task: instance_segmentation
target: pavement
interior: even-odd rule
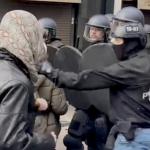
[[[57,141],[56,148],[56,150],[66,150],[66,148],[63,144],[63,139],[65,135],[66,135],[68,131],[68,127],[75,111],[75,108],[73,106],[69,105],[68,112],[64,115],[60,117],[60,121],[62,125],[62,127],[59,137]],[[87,150],[87,148],[85,144],[84,146],[84,150]]]
[[[57,141],[56,150],[66,150],[65,146],[63,144],[63,139],[65,135],[66,135],[68,131],[68,127],[73,116],[75,109],[75,108],[70,105],[69,106],[68,110],[66,114],[61,116],[60,119],[60,121],[62,126],[60,134]]]

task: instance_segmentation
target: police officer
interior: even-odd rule
[[[144,31],[144,16],[142,12],[138,9],[134,7],[126,7],[119,11],[113,20],[112,24],[111,33],[111,41],[114,47],[114,50],[120,62],[114,64],[101,70],[86,70],[78,74],[59,71],[60,70],[53,69],[47,73],[41,68],[46,75],[58,85],[61,87],[65,87],[73,89],[82,90],[90,90],[97,89],[110,88],[110,99],[111,103],[110,114],[109,118],[114,124],[109,134],[106,145],[107,149],[120,150],[150,150],[150,90],[150,57],[144,49],[146,44],[146,35]]]
[[[64,45],[61,41],[61,39],[57,38],[56,35],[57,26],[55,21],[51,18],[41,18],[40,20],[39,18],[39,23],[43,30],[43,37],[45,41],[47,47],[48,57],[48,61],[52,63],[53,63],[54,58],[55,54],[60,48],[64,46]]]
[[[82,141],[85,141],[87,145],[89,150],[101,150],[105,142],[106,137],[107,133],[107,128],[106,124],[107,120],[105,115],[103,114],[93,106],[92,106],[88,109],[81,109],[77,108],[72,119],[68,130],[68,134],[64,137],[64,143],[67,148],[67,149],[71,150],[78,149],[78,150],[83,149]],[[84,38],[92,44],[100,43],[103,42],[107,42],[107,35],[110,29],[109,24],[109,20],[104,16],[106,15],[93,15],[89,20],[85,27],[84,34]],[[76,124],[78,124],[78,128],[75,128]]]
[[[39,18],[39,23],[44,30],[43,31],[43,37],[48,47],[49,43],[50,45],[59,49],[60,48],[65,45],[61,42],[61,39],[57,38],[56,35],[57,25],[55,21],[51,18],[41,18],[40,20]]]
[[[110,29],[110,25],[109,21],[105,15],[102,15],[98,14],[93,16],[92,16],[86,24],[85,26],[84,33],[83,37],[84,37],[86,41],[91,42],[89,43],[93,44],[101,42],[107,42],[108,36]]]

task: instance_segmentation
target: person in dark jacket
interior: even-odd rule
[[[120,62],[114,64],[101,70],[86,70],[78,74],[65,72],[60,71],[56,69],[49,69],[47,73],[41,67],[44,74],[45,74],[60,87],[61,87],[79,90],[90,90],[97,89],[110,88],[110,101],[111,105],[109,118],[114,124],[111,130],[107,139],[106,146],[107,149],[120,150],[149,150],[150,148],[150,90],[150,56],[147,52],[143,50],[146,44],[146,35],[144,31],[144,16],[141,11],[134,7],[126,7],[119,11],[113,20],[112,24],[111,33],[111,41],[114,47],[114,50]]]
[[[44,47],[44,43],[41,29],[35,16],[28,12],[21,10],[15,10],[9,12],[5,14],[1,21],[0,28],[0,71],[1,69],[0,78],[0,150],[55,150],[55,142],[53,137],[50,133],[46,135],[39,134],[33,133],[33,127],[36,113],[34,97],[33,95],[34,91],[34,84],[37,80],[37,74],[38,64],[44,60],[46,56],[46,50]]]

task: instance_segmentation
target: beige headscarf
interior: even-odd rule
[[[20,59],[26,65],[29,70],[32,82],[35,83],[37,79],[37,67],[40,61],[41,61],[47,57],[47,53],[45,47],[44,48],[44,43],[42,35],[42,29],[41,29],[35,16],[30,13],[26,11],[20,10],[16,10],[6,13],[2,19],[0,26],[0,47],[6,48],[6,49]]]

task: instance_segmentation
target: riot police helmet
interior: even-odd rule
[[[120,10],[114,18],[115,19],[124,21],[129,22],[141,23],[144,27],[144,16],[142,12],[137,8],[132,6],[127,6],[129,7],[125,7]]]
[[[56,38],[56,31],[57,25],[55,21],[51,18],[41,18],[40,20],[39,18],[39,23],[42,28],[44,29],[43,32],[43,36],[46,42],[47,41],[48,41],[52,39],[52,38]]]
[[[114,14],[108,13],[110,14],[106,14],[104,15],[108,18],[109,22],[113,22],[112,21],[115,16]]]
[[[138,39],[141,46],[141,47],[145,47],[146,41],[146,35],[144,31],[144,16],[142,12],[138,9],[134,7],[130,6],[129,7],[125,7],[119,11],[113,19],[111,26],[111,35],[110,33],[111,38],[120,38],[129,39],[131,38]]]
[[[86,40],[92,43],[99,42],[104,42],[106,39],[108,33],[110,29],[110,25],[109,21],[105,15],[102,15],[99,14],[92,16],[86,24],[85,26],[84,35],[83,35],[85,39]]]

